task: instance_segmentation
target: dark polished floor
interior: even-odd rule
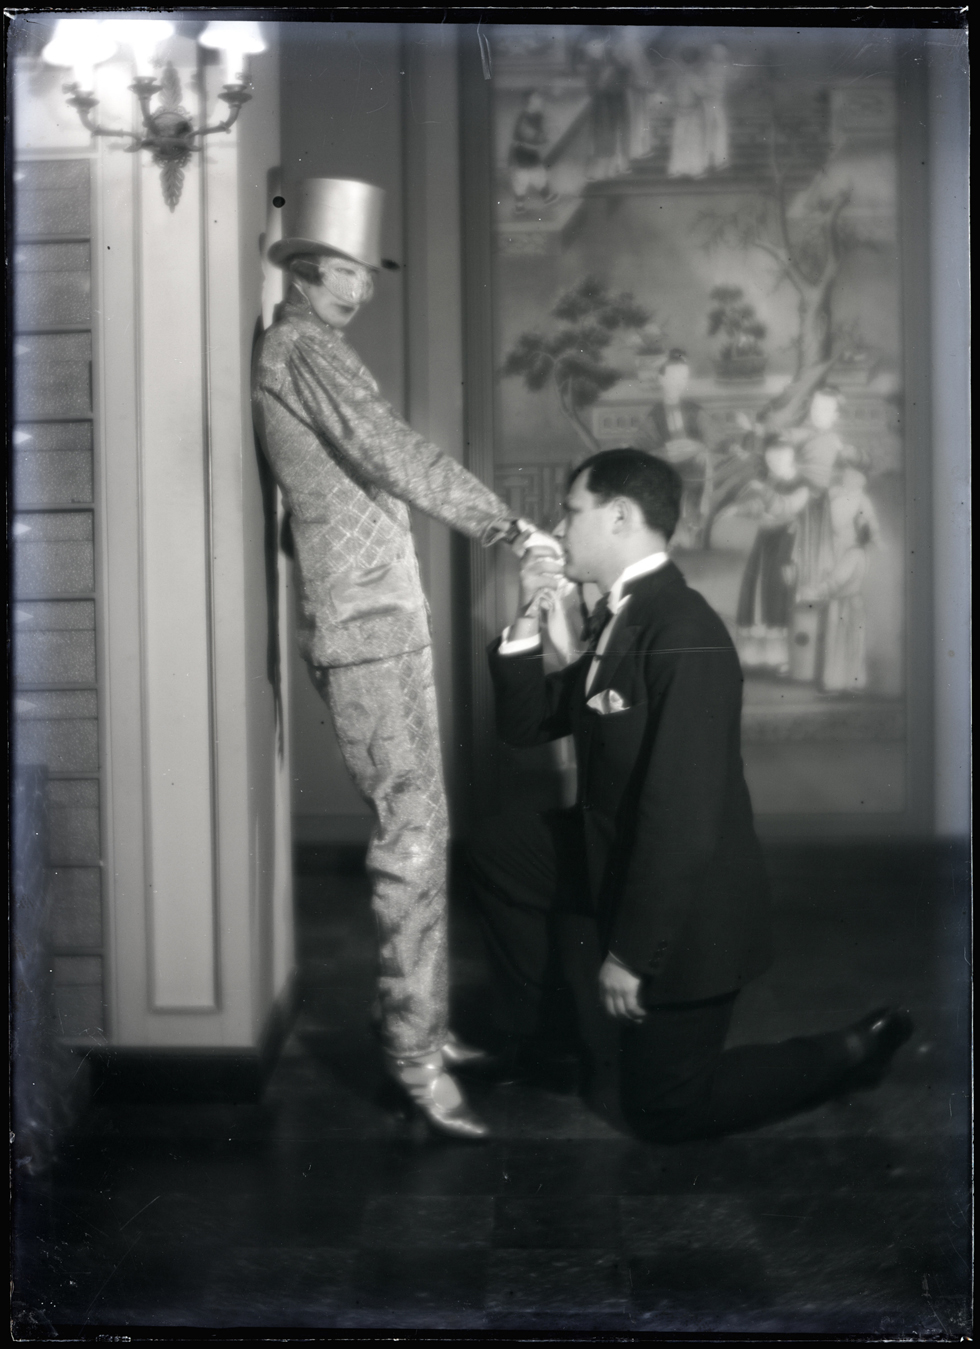
[[[908,1006],[918,1027],[884,1085],[755,1133],[669,1149],[636,1143],[587,1111],[568,1084],[474,1088],[471,1096],[495,1129],[486,1145],[425,1143],[378,1102],[381,1072],[368,1024],[373,958],[364,878],[324,873],[299,877],[301,1012],[263,1100],[259,1105],[93,1105],[51,1176],[17,1186],[14,1325],[20,1338],[201,1327],[242,1332],[327,1327],[530,1331],[821,1334],[944,1340],[969,1335],[971,1282],[968,884],[950,851],[783,847],[770,853],[777,899],[777,963],[739,1002],[733,1038],[742,1043],[834,1027],[886,1002]],[[454,922],[455,993],[461,1030],[487,1034],[485,967],[464,910]]]

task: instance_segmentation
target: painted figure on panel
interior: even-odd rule
[[[681,546],[696,547],[703,543],[707,512],[712,493],[712,455],[706,443],[701,407],[697,402],[685,396],[690,380],[690,369],[685,351],[675,347],[669,354],[660,376],[662,398],[653,404],[639,432],[637,446],[673,464],[680,474],[684,485],[681,520],[678,527],[677,541]]]
[[[875,508],[866,491],[866,477],[859,467],[849,465],[843,469],[840,482],[830,487],[828,493],[833,542],[834,564],[822,581],[799,588],[799,602],[826,606],[823,622],[823,650],[819,678],[821,687],[827,692],[860,693],[867,687],[866,618],[863,592],[867,571],[869,549],[880,545],[881,535]]]
[[[736,614],[737,647],[744,669],[760,668],[788,675],[790,666],[788,643],[796,588],[793,561],[798,517],[808,504],[811,490],[800,474],[793,445],[784,438],[774,434],[764,449],[765,472],[761,479],[753,480],[744,490],[735,510],[758,519],[758,532],[743,573]]]
[[[581,56],[590,102],[591,136],[591,156],[586,176],[593,179],[604,179],[629,172],[629,108],[627,94],[630,82],[630,66],[621,51],[614,32],[604,28],[595,28],[587,33],[581,49]]]
[[[515,214],[521,214],[526,210],[528,194],[532,190],[538,194],[542,205],[548,205],[558,200],[558,195],[551,187],[544,155],[547,138],[543,97],[535,90],[530,90],[525,95],[522,109],[515,122],[508,157],[508,165],[513,193]]]
[[[702,78],[704,93],[706,159],[708,168],[717,170],[727,167],[729,162],[729,122],[727,104],[727,93],[730,76],[730,53],[723,43],[713,43],[709,48],[703,67]]]
[[[655,124],[661,103],[667,100],[666,90],[651,61],[647,49],[660,29],[632,26],[623,30],[622,51],[629,68],[628,100],[629,140],[628,154],[631,161],[643,160],[654,153],[658,140]]]
[[[674,119],[672,131],[668,176],[674,178],[686,177],[695,178],[702,176],[710,165],[706,118],[707,86],[704,77],[701,54],[697,48],[687,46],[679,54],[679,66],[674,77]]]
[[[804,589],[821,584],[832,569],[835,563],[829,491],[851,452],[835,429],[839,416],[839,395],[831,388],[823,388],[814,394],[807,423],[792,434],[799,447],[798,460],[801,477],[811,487],[811,496],[801,516],[794,558],[798,585]]]

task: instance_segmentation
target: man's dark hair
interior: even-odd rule
[[[596,453],[574,468],[570,474],[569,488],[582,473],[586,473],[585,487],[603,503],[624,496],[640,505],[647,526],[669,540],[675,531],[681,509],[682,483],[676,470],[663,460],[631,446],[606,450]]]

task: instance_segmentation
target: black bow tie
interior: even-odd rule
[[[591,613],[586,617],[582,632],[582,639],[590,650],[595,650],[602,632],[612,616],[608,594],[602,595]]]

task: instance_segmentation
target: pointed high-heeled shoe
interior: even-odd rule
[[[455,1080],[446,1069],[442,1055],[438,1053],[423,1059],[401,1059],[386,1055],[390,1074],[395,1083],[401,1087],[411,1104],[426,1122],[431,1130],[441,1135],[467,1141],[478,1141],[489,1137],[489,1128],[469,1106]]]

